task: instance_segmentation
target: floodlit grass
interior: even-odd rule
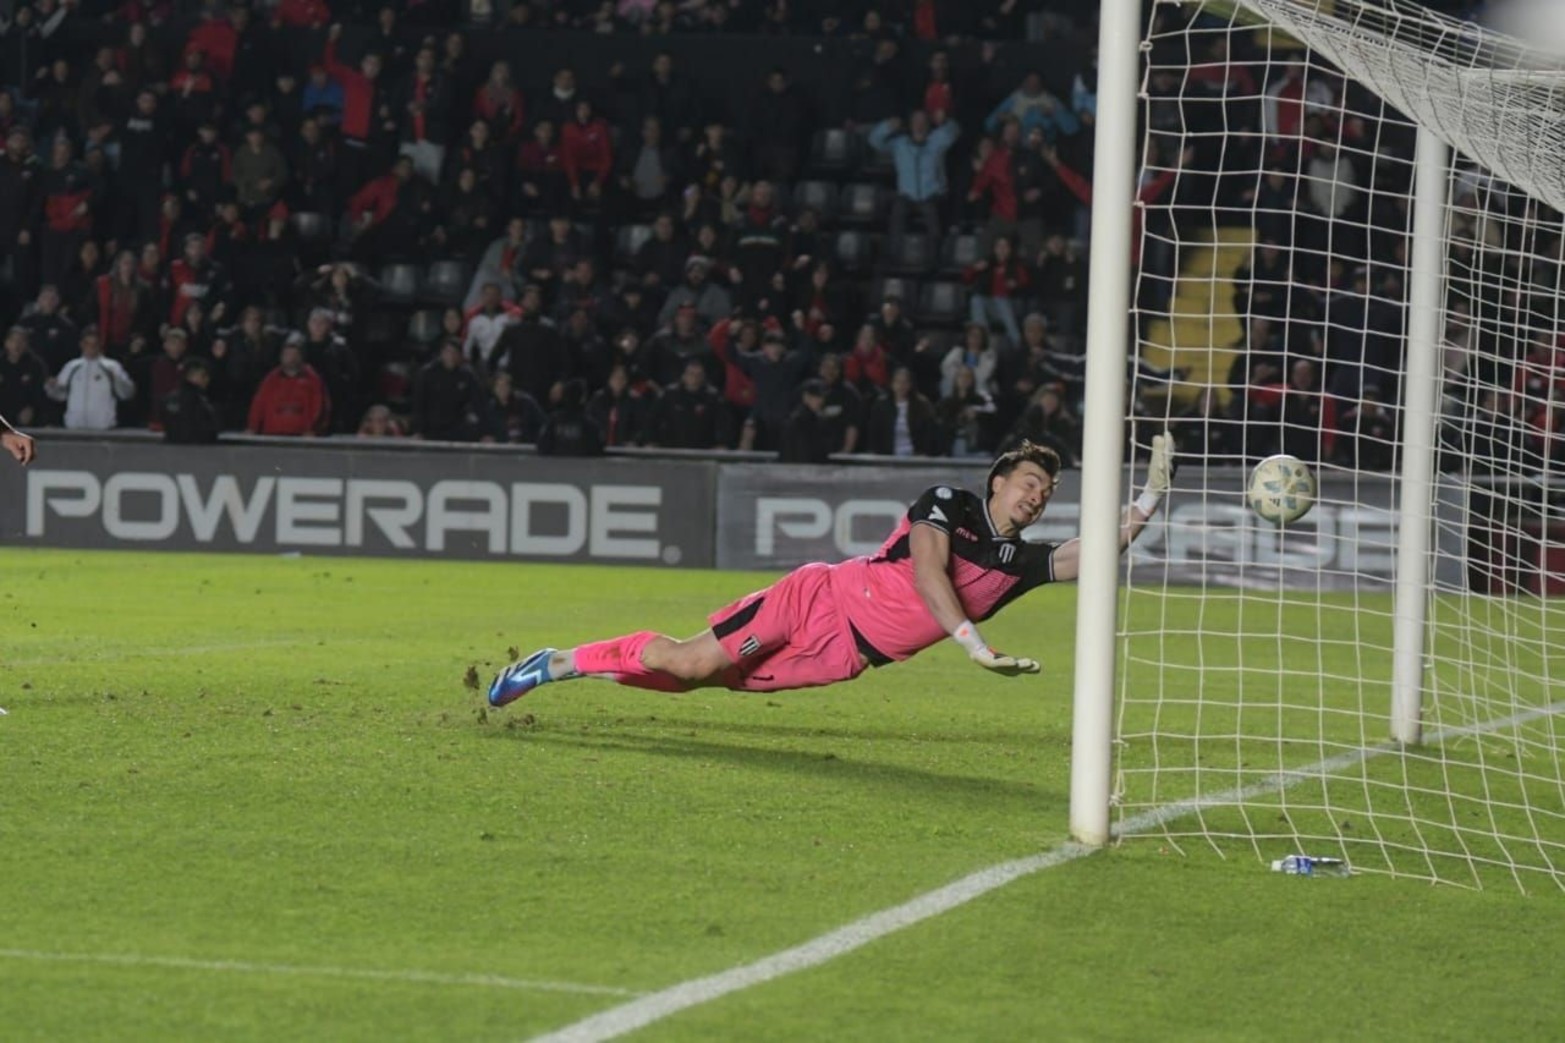
[[[1424,746],[1402,751],[1389,743],[1393,676],[1392,602],[1388,593],[1306,594],[1142,589],[1129,594],[1120,759],[1122,799],[1127,811],[1249,788],[1244,800],[1173,821],[1160,833],[1182,845],[1191,836],[1227,852],[1250,848],[1276,856],[1303,845],[1316,853],[1344,855],[1358,867],[1467,885],[1555,889],[1565,880],[1565,782],[1558,730],[1565,689],[1555,678],[1548,636],[1565,633],[1565,606],[1533,598],[1440,598],[1432,609]],[[1282,791],[1265,781],[1290,771],[1308,775]]]
[[[484,683],[512,647],[565,643],[646,627],[693,633],[708,610],[766,581],[752,575],[513,565],[4,551],[0,560],[0,836],[0,1036],[7,1040],[517,1040],[564,1025],[627,998],[772,953],[996,862],[1045,850],[1065,838],[1072,590],[1042,590],[985,627],[995,644],[1044,659],[1041,678],[994,679],[945,647],[837,689],[759,696],[707,691],[676,697],[587,682],[544,689],[503,713],[488,714],[462,678],[474,666]],[[1248,1039],[1285,1032],[1323,1038],[1557,1038],[1565,1033],[1565,998],[1552,970],[1565,948],[1565,897],[1427,887],[1386,877],[1310,881],[1270,875],[1247,851],[1226,860],[1199,844],[1184,858],[1151,839],[1044,872],[824,966],[682,1013],[643,1032],[645,1039]]]

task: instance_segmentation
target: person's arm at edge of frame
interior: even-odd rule
[[[4,418],[0,416],[0,445],[16,459],[24,468],[32,461],[36,454],[35,442],[31,437],[15,429]]]

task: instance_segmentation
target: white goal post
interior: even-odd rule
[[[1267,860],[1294,851],[1345,857],[1356,869],[1473,886],[1565,884],[1565,675],[1552,661],[1565,652],[1565,544],[1565,70],[1527,45],[1401,0],[1154,0],[1149,23],[1136,0],[1105,0],[1101,16],[1081,514],[1082,558],[1077,620],[1070,812],[1071,835],[1090,846],[1139,835]],[[1271,531],[1243,507],[1247,466],[1279,449],[1308,457],[1322,486],[1316,510],[1293,528]],[[1163,426],[1175,430],[1183,465],[1166,508],[1123,562],[1114,541],[1131,488],[1123,465]],[[1138,360],[1189,374],[1173,387],[1134,387]],[[1138,183],[1173,174],[1167,193],[1138,197]]]

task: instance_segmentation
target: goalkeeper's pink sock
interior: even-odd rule
[[[651,671],[643,669],[644,673],[634,674],[617,674],[604,675],[618,684],[665,692],[681,693],[689,690],[689,684],[662,671]]]
[[[648,668],[641,663],[642,652],[649,643],[662,635],[649,631],[643,631],[613,639],[581,645],[575,651],[575,667],[578,674],[604,676],[620,684],[662,691],[678,692],[688,690],[686,683],[662,671]]]

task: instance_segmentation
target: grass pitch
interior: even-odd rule
[[[1065,839],[1073,589],[1038,591],[984,629],[998,646],[1043,659],[1041,678],[990,678],[945,647],[835,689],[764,696],[709,692],[670,696],[587,682],[542,689],[503,713],[486,713],[463,679],[472,666],[484,684],[512,647],[570,643],[648,626],[682,635],[699,629],[706,611],[766,582],[750,575],[512,565],[3,551],[0,560],[0,780],[0,1035],[9,1040],[523,1040],[629,998],[773,953],[1001,860],[1036,853]],[[833,962],[677,1015],[640,1033],[647,1040],[1249,1039],[1306,1033],[1324,1039],[1556,1039],[1565,1034],[1565,997],[1554,970],[1565,951],[1565,897],[1431,887],[1380,877],[1311,881],[1272,875],[1255,861],[1143,841],[1043,872]]]

